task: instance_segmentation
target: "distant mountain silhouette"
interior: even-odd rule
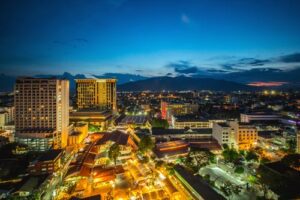
[[[123,84],[128,82],[132,82],[142,80],[144,80],[148,78],[140,75],[130,74],[114,73],[106,73],[102,75],[94,75],[95,77],[100,78],[116,78],[117,80],[117,84]]]
[[[146,90],[157,91],[168,90],[166,91],[187,90],[202,90],[225,91],[231,91],[244,90],[248,91],[250,90],[254,90],[254,88],[246,85],[229,81],[213,79],[211,78],[194,78],[181,76],[179,77],[159,77],[151,78],[144,80],[133,82],[123,84],[118,86],[118,91],[142,91]]]
[[[226,80],[231,80],[237,82],[243,83],[247,83],[255,81],[280,81],[294,83],[300,82],[300,68],[297,68],[290,70],[285,71],[277,69],[269,68],[256,68],[258,69],[253,69],[245,71],[237,72],[230,73],[221,75],[221,79],[222,78]]]
[[[116,73],[106,73],[102,75],[92,75],[92,77],[103,78],[114,78],[118,79],[118,88],[125,89],[130,91],[137,90],[143,90],[147,88],[155,90],[161,90],[165,89],[174,90],[186,90],[196,88],[200,89],[205,88],[215,90],[235,90],[239,88],[243,89],[247,89],[245,84],[258,81],[277,81],[286,82],[290,83],[280,88],[300,88],[300,67],[294,69],[285,71],[271,68],[260,68],[247,70],[238,72],[226,73],[218,73],[206,75],[195,75],[191,78],[185,77],[179,77],[175,78],[169,77],[160,77],[148,78],[140,75]],[[60,75],[37,75],[34,77],[47,78],[52,77],[65,78],[69,80],[71,92],[75,92],[75,79],[86,78],[88,77],[83,74],[79,74],[73,75],[68,72],[66,72]],[[0,92],[6,92],[13,91],[13,89],[16,77],[3,74],[0,74]],[[178,81],[184,80],[189,82],[178,83]],[[201,80],[200,84],[193,79]],[[132,88],[133,84],[136,88]],[[233,89],[229,89],[231,85]],[[224,89],[220,88],[222,85]]]
[[[65,72],[61,75],[37,75],[33,77],[42,78],[49,78],[53,77],[66,79],[70,81],[70,90],[71,92],[75,92],[76,82],[75,84],[75,79],[82,79],[86,78],[85,75],[81,74],[79,74],[73,75],[67,72]]]
[[[118,80],[117,84],[123,84],[129,82],[147,79],[147,77],[145,77],[138,75],[131,74],[111,73],[106,73],[102,75],[92,75],[92,77],[99,78],[115,78]],[[87,78],[87,76],[83,74],[79,74],[73,75],[72,74],[68,72],[64,72],[64,73],[60,75],[48,74],[42,74],[36,75],[33,77],[42,78],[50,78],[54,77],[58,78],[62,78],[66,79],[70,81],[70,90],[72,93],[75,92],[75,86],[76,88],[75,79],[82,79]],[[4,92],[13,91],[14,84],[17,77],[13,76],[9,76],[4,74],[0,74],[0,92]]]

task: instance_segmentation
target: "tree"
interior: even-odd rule
[[[238,195],[241,192],[242,188],[241,186],[232,184],[232,183],[228,181],[224,183],[223,186],[220,187],[220,189],[226,197],[227,196],[230,200],[230,197],[234,194]]]
[[[139,151],[143,153],[147,152],[148,150],[152,150],[154,146],[154,143],[150,136],[143,136],[141,139],[141,140],[138,146],[139,147]]]
[[[296,139],[291,139],[287,141],[288,151],[288,152],[293,153],[297,152],[296,151],[297,143],[296,144]]]
[[[234,172],[238,174],[240,174],[244,173],[244,168],[240,166],[236,167]]]
[[[225,149],[222,153],[222,154],[224,158],[225,162],[232,162],[236,161],[239,157],[239,153],[233,148],[229,148],[231,149]]]
[[[119,144],[115,143],[110,147],[108,154],[110,159],[113,160],[115,165],[116,165],[117,159],[121,153],[120,152],[120,148]]]
[[[151,125],[153,126],[151,127],[158,128],[167,128],[165,129],[169,128],[169,125],[167,120],[163,119],[154,118],[152,121]]]
[[[259,158],[257,154],[252,150],[251,150],[247,152],[245,158],[248,162],[252,160],[254,161],[258,161]]]

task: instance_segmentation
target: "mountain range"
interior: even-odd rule
[[[100,75],[89,75],[79,74],[73,75],[70,73],[66,72],[60,75],[43,74],[33,76],[36,77],[44,78],[55,77],[69,79],[71,91],[75,91],[75,79],[92,77],[101,78],[114,78],[118,79],[118,87],[121,90],[127,90],[131,91],[136,90],[176,90],[199,89],[205,89],[218,90],[222,89],[217,85],[221,83],[225,91],[234,90],[251,89],[245,84],[258,81],[272,81],[287,82],[288,84],[284,86],[285,88],[290,87],[295,88],[295,87],[299,88],[300,82],[300,68],[284,71],[279,69],[267,68],[257,68],[238,72],[224,73],[216,73],[208,75],[199,75],[195,74],[188,77],[181,76],[175,77],[153,77],[151,78],[139,75],[132,74],[112,73],[107,73]],[[0,74],[0,92],[12,91],[15,81],[17,77]]]
[[[180,76],[178,77],[156,77],[138,81],[126,83],[118,86],[118,91],[143,91],[147,90],[154,91],[170,91],[199,90],[203,90],[224,91],[235,91],[240,90],[247,91],[254,90],[253,87],[238,83],[230,81],[213,79],[211,78],[197,78]]]

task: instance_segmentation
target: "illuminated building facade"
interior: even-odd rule
[[[249,149],[253,147],[257,144],[258,137],[258,133],[256,127],[247,123],[244,123],[236,121],[230,121],[229,124],[234,131],[234,143],[236,148],[240,150],[245,150]]]
[[[227,144],[229,147],[233,147],[240,150],[247,150],[254,147],[257,143],[258,137],[258,133],[256,127],[252,125],[246,123],[242,123],[237,121],[229,121],[225,123],[214,123],[213,128],[213,136],[218,142],[221,145]]]
[[[16,136],[17,141],[27,144],[31,150],[43,151],[52,148],[66,148],[69,129],[69,81],[67,80],[56,79],[26,78],[21,78],[16,81],[14,102],[16,114],[15,120]]]
[[[80,110],[108,110],[115,111],[117,110],[116,99],[116,79],[77,79],[76,82],[76,96],[77,108]]]
[[[73,126],[73,132],[69,135],[68,140],[68,145],[77,145],[82,143],[84,139],[88,136],[88,124],[86,123],[78,123]]]
[[[197,113],[199,109],[199,105],[198,104],[186,103],[170,103],[162,101],[161,104],[161,113],[162,119],[167,119],[170,124],[172,120],[172,116],[176,115],[177,116]]]
[[[63,154],[61,149],[57,149],[55,150],[51,150],[47,151],[40,157],[36,160],[30,163],[28,167],[28,170],[30,174],[35,175],[48,174],[52,174],[58,171],[61,166],[61,160],[62,154]]]

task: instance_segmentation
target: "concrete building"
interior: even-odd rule
[[[217,140],[220,145],[222,145],[226,144],[230,147],[234,145],[234,130],[226,123],[214,123],[213,125],[213,129],[212,133],[213,137]]]
[[[253,121],[276,121],[280,120],[280,115],[275,114],[271,113],[261,112],[255,112],[251,113],[242,113],[240,114],[240,118],[241,122],[248,123],[252,122]]]
[[[5,126],[6,125],[11,124],[14,120],[15,111],[13,106],[9,107],[0,107],[0,130],[3,130]]]
[[[28,167],[28,169],[29,173],[33,175],[52,174],[56,172],[60,169],[61,165],[61,158],[63,153],[61,149],[57,149],[55,150],[51,150],[47,151],[36,160],[30,163]]]
[[[196,115],[181,115],[177,116],[173,116],[172,119],[172,124],[171,124],[173,128],[179,129],[183,129],[188,127],[189,128],[194,129],[205,128],[210,128],[210,124],[208,120]]]
[[[14,103],[16,114],[15,120],[16,140],[20,142],[28,145],[30,149],[34,150],[43,151],[52,148],[66,148],[69,129],[69,80],[64,80],[51,78],[47,79],[37,78],[20,78],[16,80]]]
[[[84,139],[88,136],[88,124],[86,123],[75,123],[73,127],[73,131],[71,133],[68,138],[68,145],[77,145],[82,143]]]
[[[108,111],[99,112],[95,111],[79,111],[75,112],[75,111],[70,113],[70,121],[74,123],[83,122],[94,125],[99,127],[101,131],[102,131],[106,130],[111,123],[113,119],[113,117],[112,112]]]
[[[172,119],[172,116],[177,115],[175,116],[191,114],[195,114],[197,113],[199,109],[199,105],[198,104],[186,103],[170,103],[163,101],[161,103],[161,113],[162,119],[166,119],[170,123]]]
[[[256,127],[247,123],[244,123],[236,121],[229,121],[225,123],[214,123],[213,128],[213,136],[218,142],[221,145],[227,144],[229,147],[233,147],[240,150],[245,150],[249,149],[253,147],[257,144],[258,137],[258,133]]]
[[[80,110],[84,109],[85,110],[110,110],[115,112],[117,110],[116,99],[116,79],[77,79],[76,82],[76,98],[77,108]]]
[[[0,112],[0,130],[3,130],[6,123],[7,113],[5,111],[1,111],[3,112]]]
[[[244,123],[236,121],[229,121],[229,125],[233,128],[234,132],[234,143],[236,148],[240,150],[245,150],[249,149],[253,147],[257,144],[258,137],[258,133],[256,127],[247,123]]]

